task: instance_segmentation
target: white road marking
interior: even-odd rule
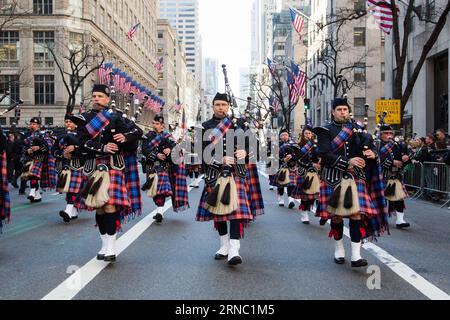
[[[98,260],[94,257],[82,267],[76,271],[48,294],[41,299],[43,300],[71,300],[103,270],[109,264]],[[153,215],[156,213],[156,209],[155,209],[119,238],[116,243],[116,257],[121,253],[129,246],[147,229],[154,223]],[[168,199],[163,207],[163,211],[165,212],[172,207],[170,198]],[[189,192],[193,189],[189,186],[188,191]],[[202,176],[197,179],[201,180]]]
[[[411,268],[378,246],[372,243],[364,243],[362,247],[369,252],[399,276],[431,300],[450,300],[450,295],[443,291],[421,276]],[[348,227],[344,227],[344,235],[349,238],[350,238]],[[268,179],[268,175],[260,169],[261,175]]]

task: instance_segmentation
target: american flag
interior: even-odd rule
[[[291,62],[291,68],[293,75],[294,83],[293,88],[298,94],[300,96],[304,97],[305,95],[305,91],[306,73],[300,70],[299,66],[297,65],[293,62]]]
[[[110,73],[112,70],[112,64],[110,63],[105,63],[99,67],[97,74],[98,76],[98,83],[105,84],[109,85]]]
[[[276,68],[274,63],[273,62],[270,58],[267,58],[268,66],[270,71],[272,75],[273,76],[275,72],[276,69],[274,68]]]
[[[164,65],[163,61],[163,57],[161,57],[154,65],[155,69],[159,72],[163,69]]]
[[[140,26],[140,22],[139,22],[131,28],[128,32],[127,34],[127,38],[128,40],[132,40],[137,31],[138,27]]]
[[[269,99],[269,103],[273,108],[275,112],[278,112],[281,104],[280,103],[279,99],[277,97],[273,96],[272,95]]]
[[[376,0],[367,0],[368,11],[372,13],[376,21],[379,25],[381,29],[384,33],[389,34],[393,26],[393,13],[391,7],[391,0],[382,0],[384,1]],[[397,10],[398,12],[398,7]]]
[[[175,105],[174,104],[174,109],[178,112],[181,110],[182,106],[182,104],[178,98],[177,101]]]
[[[300,34],[304,25],[304,20],[293,8],[289,8],[290,12],[291,18],[292,23],[296,32]]]

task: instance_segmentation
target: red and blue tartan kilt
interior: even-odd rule
[[[77,193],[81,192],[83,183],[83,176],[82,169],[78,170],[70,170],[71,172],[71,177],[69,186],[68,193]]]
[[[293,187],[295,188],[297,184],[298,175],[298,171],[296,169],[292,171],[290,169],[289,172],[289,178],[290,182],[286,185],[282,186],[277,184],[279,183],[277,182],[276,181],[276,186],[279,187]],[[277,179],[278,175],[278,172],[277,174],[275,179]]]
[[[158,179],[158,181],[156,195],[162,195],[166,197],[172,196],[173,191],[170,183],[169,176],[167,171],[161,170],[162,171],[157,171]]]
[[[299,199],[303,201],[310,201],[318,199],[319,195],[318,193],[314,194],[307,194],[303,192],[303,183],[305,182],[306,176],[303,176],[297,175],[297,183],[295,188],[291,196],[295,199]]]
[[[31,166],[29,171],[31,176],[33,176],[29,178],[37,179],[41,179],[42,170],[44,165],[45,164],[41,161],[37,160],[33,160],[33,162]]]
[[[109,201],[104,205],[113,205],[117,207],[117,212],[123,212],[129,210],[131,207],[128,196],[124,174],[124,171],[120,170],[113,169],[109,169],[110,186],[108,191],[109,197]],[[96,159],[96,166],[100,164],[104,164],[109,166],[110,162],[110,157],[100,158]],[[86,208],[90,211],[95,210],[95,208]]]
[[[79,211],[88,209],[86,205],[85,204],[85,198],[84,200],[81,196],[81,192],[83,189],[89,178],[89,176],[85,176],[87,175],[83,174],[83,170],[81,170],[82,176],[81,174],[82,182],[80,188],[80,193],[77,194],[76,199],[74,205]]]
[[[259,177],[258,170],[256,164],[247,164],[247,174],[246,179],[248,186],[248,192],[250,207],[252,214],[256,216],[264,214],[264,203],[262,195]]]
[[[267,176],[269,177],[269,185],[272,186],[277,187],[277,174],[273,174],[275,175],[271,175]]]
[[[360,213],[363,214],[369,218],[371,218],[379,214],[369,195],[367,190],[366,183],[363,179],[354,179],[357,187],[360,209]],[[329,219],[334,215],[327,211],[327,207],[329,199],[333,193],[334,188],[330,186],[323,180],[321,180],[320,185],[320,189],[319,202],[316,213],[316,216],[320,217],[324,219]]]
[[[205,184],[200,200],[199,205],[196,216],[196,221],[208,221],[213,220],[217,222],[227,221],[240,219],[245,220],[252,220],[253,216],[251,212],[250,207],[248,195],[248,186],[245,182],[245,179],[239,177],[233,174],[234,179],[236,184],[238,196],[238,209],[235,211],[227,215],[217,215],[212,213],[207,210],[206,198],[208,193],[212,191],[213,188]]]

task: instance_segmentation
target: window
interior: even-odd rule
[[[363,27],[355,27],[354,30],[354,46],[365,46],[366,44],[366,29]]]
[[[36,14],[53,14],[53,0],[33,0],[33,13]]]
[[[157,89],[157,92],[158,96],[163,97],[164,95],[164,90],[162,89]]]
[[[54,80],[54,75],[34,75],[35,87],[35,105],[50,105],[54,104],[55,99]]]
[[[0,95],[3,95],[7,89],[10,93],[10,95],[4,99],[1,103],[1,105],[8,105],[19,100],[20,96],[20,89],[19,76],[17,75],[1,75],[0,78]]]
[[[357,12],[361,12],[366,10],[366,1],[364,0],[355,0],[354,5],[354,10]]]
[[[45,125],[48,126],[52,126],[53,124],[53,117],[45,117]]]
[[[53,60],[54,60],[49,48],[54,48],[54,31],[33,31],[34,47],[34,62],[35,66],[40,67],[53,67]]]
[[[355,63],[354,74],[354,81],[357,82],[364,82],[366,79],[366,68],[365,63],[357,63],[356,65]]]
[[[383,61],[381,64],[381,81],[385,81],[385,64]]]
[[[82,48],[83,44],[83,34],[79,33],[71,32],[69,34],[69,50],[79,50]]]
[[[164,76],[163,73],[158,73],[158,80],[164,80]]]
[[[20,47],[19,36],[19,31],[2,31],[0,34],[0,67],[15,67],[19,66]]]
[[[90,1],[91,7],[91,14],[92,14],[91,18],[94,23],[96,22],[97,14],[97,0],[92,0]]]
[[[162,39],[163,37],[163,33],[158,33],[158,39]]]
[[[354,115],[357,116],[364,117],[365,115],[365,110],[366,98],[364,97],[357,97],[359,98],[354,98]]]

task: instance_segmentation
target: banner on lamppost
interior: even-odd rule
[[[376,101],[376,121],[378,124],[379,120],[379,115],[383,113],[382,112],[386,111],[387,115],[384,120],[385,120],[385,123],[390,124],[400,124],[401,122],[400,115],[401,105],[401,101],[399,100],[389,100],[379,99],[377,100]]]

